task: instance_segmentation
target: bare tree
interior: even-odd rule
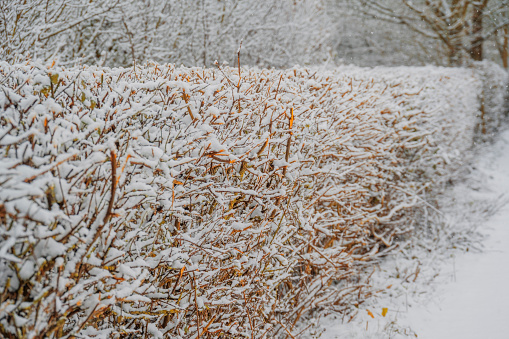
[[[0,58],[10,61],[22,58],[27,55],[45,60],[59,58],[61,62],[97,63],[110,66],[125,66],[148,60],[189,65],[212,65],[215,60],[236,62],[236,51],[243,40],[243,63],[263,66],[282,67],[303,64],[319,63],[329,57],[328,40],[334,26],[328,17],[324,4],[326,0],[288,0],[275,2],[271,0],[252,1],[248,0],[171,0],[165,1],[144,0],[0,0]]]
[[[101,38],[100,33],[106,29],[117,11],[121,0],[108,1],[96,0],[16,0],[12,1],[0,0],[0,56],[5,60],[15,60],[28,54],[34,57],[45,59],[60,58],[64,60],[73,59],[92,59],[97,57],[98,51],[94,50]]]
[[[509,0],[501,0],[499,1],[494,1],[490,2],[490,5],[487,10],[487,15],[486,25],[487,29],[484,35],[486,39],[490,39],[493,41],[504,68],[509,68]]]
[[[440,42],[447,55],[449,65],[461,64],[468,59],[479,61],[484,59],[484,42],[493,37],[500,37],[509,24],[507,13],[508,1],[480,0],[395,0],[383,2],[372,0],[354,0],[355,7],[366,16],[402,25],[423,36]],[[503,58],[504,43],[501,42],[501,57]]]

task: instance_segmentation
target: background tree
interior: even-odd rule
[[[33,57],[48,59],[59,57],[64,60],[71,60],[81,58],[85,61],[97,58],[98,54],[94,49],[101,41],[101,32],[107,29],[119,8],[120,0],[110,1],[86,0],[28,0],[24,1],[18,0],[12,1],[0,0],[0,37],[0,56],[5,60],[13,60],[29,54]]]
[[[453,65],[463,64],[467,60],[479,61],[484,59],[485,54],[484,49],[487,40],[501,35],[504,29],[509,23],[507,15],[508,1],[480,0],[396,0],[384,2],[372,0],[355,0],[352,5],[362,14],[375,19],[402,25],[428,39],[438,41],[447,56],[448,64]],[[503,43],[497,43],[499,47],[503,50]],[[503,58],[503,51],[500,56]]]
[[[504,68],[509,68],[509,0],[501,0],[499,1],[491,1],[486,12],[487,16],[486,25],[487,30],[484,34],[487,40],[491,44],[490,46],[491,50],[498,52],[498,55]]]
[[[211,65],[216,61],[236,61],[238,48],[242,40],[242,63],[264,66],[283,67],[296,64],[320,63],[330,57],[330,45],[328,41],[334,28],[322,0],[251,1],[247,0],[174,0],[164,1],[146,0],[37,0],[0,0],[0,34],[3,38],[0,44],[0,58],[11,61],[26,55],[47,60],[58,58],[65,63],[83,62],[114,66],[130,66],[136,61],[152,60],[193,66],[200,65]]]

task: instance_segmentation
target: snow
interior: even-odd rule
[[[51,259],[63,254],[66,252],[66,247],[62,244],[56,241],[52,238],[48,238],[39,242],[35,248],[34,252],[37,257],[46,257],[46,259]]]
[[[506,205],[482,226],[481,232],[487,236],[482,253],[473,253],[459,254],[454,260],[454,265],[446,274],[450,275],[452,282],[445,287],[427,306],[412,308],[406,316],[408,323],[421,338],[446,339],[454,338],[471,339],[483,338],[500,339],[507,338],[509,334],[509,290],[507,286],[509,279],[509,205]],[[480,167],[489,175],[488,186],[493,196],[507,196],[509,192],[509,131],[505,131],[490,155],[480,161]]]
[[[35,271],[34,263],[32,261],[28,261],[26,262],[25,262],[20,270],[19,275],[19,277],[23,280],[27,280],[31,278]]]
[[[476,339],[480,338],[501,339],[507,338],[509,331],[509,290],[506,285],[509,280],[509,190],[509,130],[505,130],[498,138],[496,143],[482,146],[473,157],[474,178],[457,184],[451,193],[454,209],[446,211],[446,218],[455,219],[454,212],[463,213],[466,219],[470,219],[482,239],[480,243],[481,249],[477,250],[476,241],[471,238],[469,246],[464,249],[454,249],[455,244],[441,252],[437,249],[426,256],[414,249],[414,254],[419,253],[421,257],[405,262],[398,256],[390,257],[374,275],[373,280],[377,286],[383,288],[395,283],[389,290],[394,289],[398,292],[384,294],[364,305],[351,323],[345,323],[333,316],[325,317],[319,326],[324,333],[319,337],[326,339],[351,338],[373,338]],[[410,267],[412,262],[422,264],[419,275],[408,284],[393,280],[388,272],[395,267]],[[478,223],[475,208],[476,204],[495,211],[491,216]],[[470,225],[456,221],[450,227],[453,232],[468,234]],[[381,315],[384,308],[388,309],[386,316]],[[470,210],[463,208],[470,204]],[[310,333],[307,337],[315,337]]]

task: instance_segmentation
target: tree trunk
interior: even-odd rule
[[[504,69],[508,69],[509,67],[509,27],[506,26],[503,31],[504,33],[502,51],[501,55]]]
[[[472,30],[471,34],[472,38],[471,43],[471,47],[469,53],[472,59],[476,61],[479,61],[483,60],[483,45],[484,39],[482,35],[483,27],[483,13],[488,1],[489,0],[485,0],[478,4],[474,5],[472,19]]]

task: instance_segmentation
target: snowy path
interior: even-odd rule
[[[427,258],[419,258],[422,270],[416,282],[406,284],[393,278],[394,271],[410,265],[417,260],[410,260],[406,262],[397,256],[387,262],[374,277],[380,287],[390,284],[399,284],[398,288],[393,287],[375,300],[368,301],[360,310],[355,320],[350,323],[344,323],[332,316],[326,317],[320,326],[325,330],[320,339],[367,339],[402,339],[406,338],[437,339],[509,339],[509,204],[504,205],[486,220],[476,225],[479,232],[486,236],[482,243],[483,247],[482,252],[476,251],[465,252],[458,250],[446,250],[442,253],[430,253]],[[468,219],[472,210],[494,205],[503,201],[509,201],[509,129],[500,135],[494,145],[486,145],[485,149],[475,162],[481,184],[477,187],[460,183],[451,192],[454,208]],[[459,222],[453,223],[455,228],[461,232],[462,227],[468,227]],[[380,312],[384,307],[388,307],[387,317],[382,316]],[[422,252],[416,252],[419,257]]]
[[[452,276],[454,281],[444,287],[437,299],[425,308],[411,310],[406,316],[409,326],[418,334],[419,338],[428,339],[453,338],[470,339],[486,338],[495,339],[504,339],[509,338],[509,207],[507,204],[481,226],[481,231],[487,235],[484,245],[484,253],[468,253],[458,256],[455,260]],[[489,188],[494,196],[509,195],[509,131],[505,131],[494,147],[493,153],[481,160],[479,165],[483,171],[489,175]]]
[[[509,338],[509,208],[505,207],[498,215],[488,222],[486,226],[492,228],[490,236],[485,243],[486,251],[481,254],[468,254],[456,259],[455,281],[448,285],[442,293],[440,304],[434,303],[425,309],[411,310],[407,316],[409,320],[408,325],[422,338],[439,339],[444,338],[479,339],[477,338],[504,339]],[[509,183],[509,174],[505,179]]]

